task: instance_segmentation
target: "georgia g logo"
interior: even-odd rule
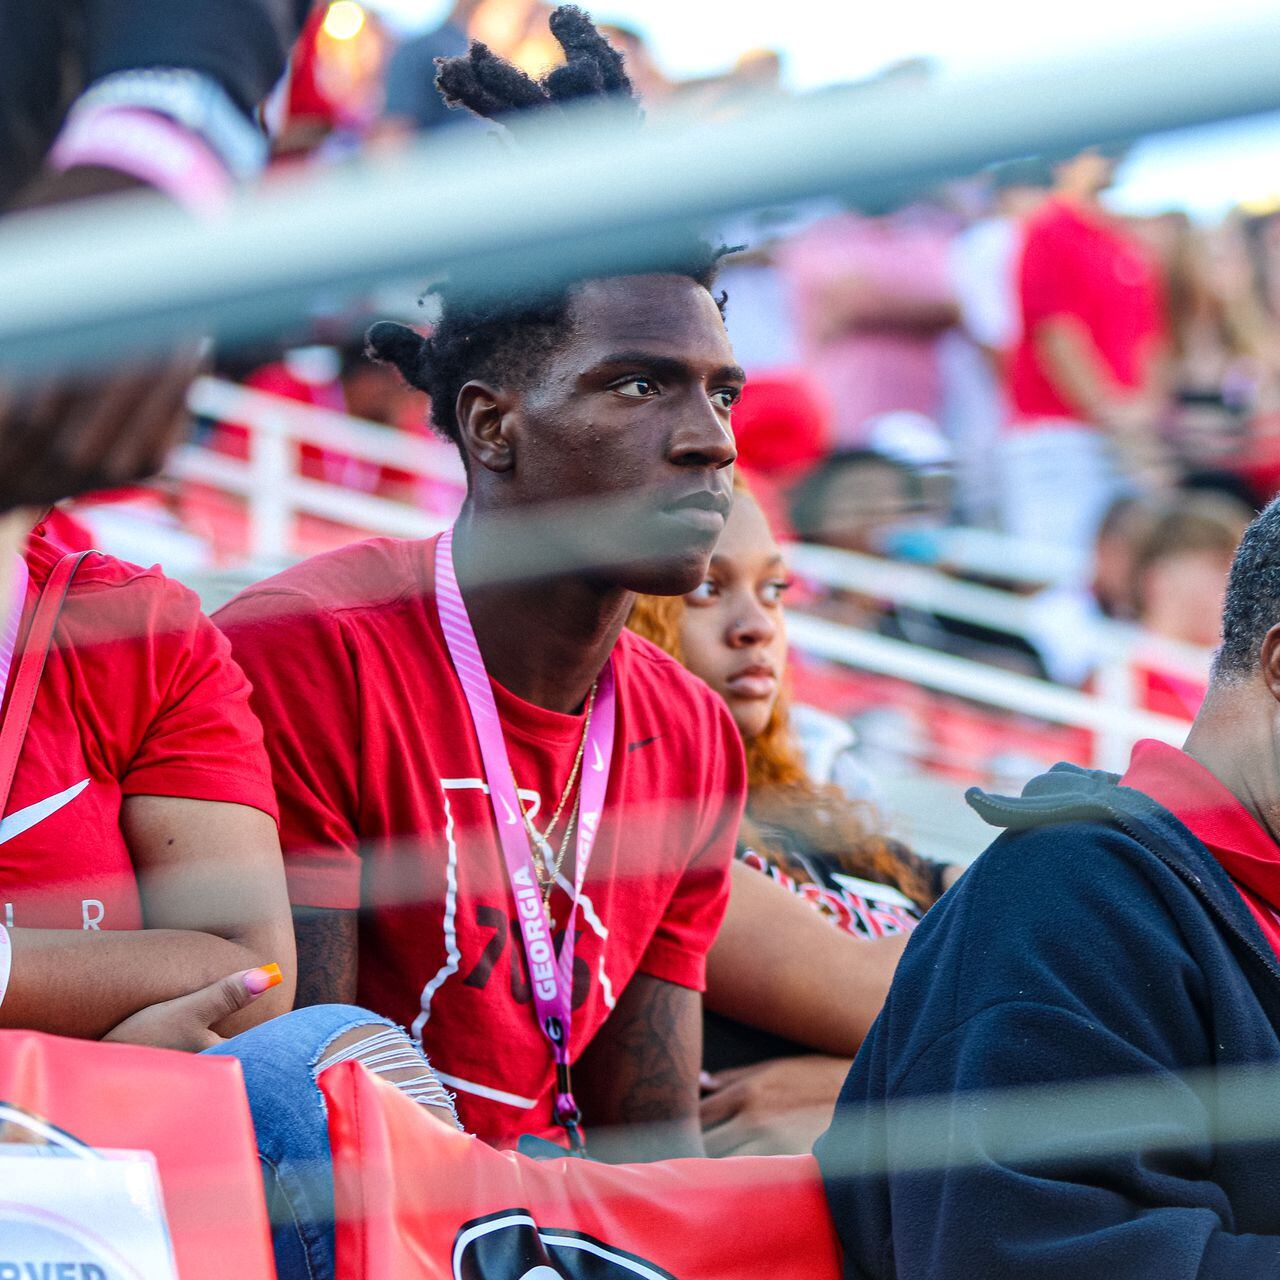
[[[464,1225],[456,1236],[453,1253],[453,1280],[676,1280],[671,1272],[581,1232],[551,1228],[539,1228],[526,1209],[512,1208],[481,1217]]]

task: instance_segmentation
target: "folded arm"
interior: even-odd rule
[[[706,1006],[713,1011],[802,1044],[822,1054],[853,1057],[881,1008],[907,940],[906,935],[874,939],[858,939],[832,926],[818,911],[780,884],[739,861],[731,871],[731,894],[726,918],[708,956]]]
[[[696,991],[637,972],[623,992],[612,1013],[573,1069],[574,1092],[582,1109],[592,1156],[612,1162],[653,1160],[705,1154],[698,1117],[702,1030],[701,995]]]
[[[216,1028],[221,1034],[233,1034],[290,1008],[293,995],[294,951],[275,824],[269,816],[247,806],[168,797],[136,796],[125,800],[121,822],[135,863],[147,928],[136,931],[12,929],[12,976],[0,1012],[0,1027],[20,1027],[96,1039],[141,1009],[194,991],[232,973],[276,962],[282,967],[286,981]]]
[[[357,913],[353,910],[336,910],[298,906],[293,911],[298,960],[297,1007],[329,1003],[355,1003],[358,972],[358,946]]]

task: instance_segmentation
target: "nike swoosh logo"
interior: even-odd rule
[[[602,772],[604,769],[604,760],[598,743],[594,742],[592,744],[594,753],[593,768],[597,772]]]
[[[658,738],[662,735],[658,734],[630,743],[628,747],[628,752],[637,750],[649,745],[658,740]]]
[[[506,811],[506,816],[505,821],[507,825],[515,825],[519,820],[517,815],[511,807],[505,796],[500,796],[503,806]]]
[[[90,784],[87,778],[63,791],[7,815],[0,822],[0,844],[7,842],[31,829],[76,798]]]

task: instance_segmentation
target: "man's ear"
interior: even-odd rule
[[[1280,623],[1268,630],[1262,641],[1259,652],[1259,666],[1262,677],[1274,699],[1280,703]]]
[[[465,384],[459,391],[455,409],[462,446],[468,455],[480,466],[492,472],[509,472],[514,465],[515,417],[516,397],[482,382],[472,380]]]

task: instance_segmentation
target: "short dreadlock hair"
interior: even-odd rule
[[[538,376],[548,358],[569,336],[569,313],[575,293],[588,278],[529,286],[512,298],[475,298],[444,283],[433,290],[440,303],[440,316],[428,338],[404,325],[383,321],[368,331],[366,351],[372,359],[395,366],[407,383],[430,396],[432,425],[443,437],[461,445],[455,402],[462,387],[473,378],[513,378],[526,383]],[[476,40],[464,56],[437,59],[437,85],[448,104],[464,106],[481,118],[505,122],[519,112],[559,110],[564,104],[587,98],[609,98],[638,124],[642,114],[621,53],[612,47],[580,8],[569,4],[553,11],[549,25],[567,60],[537,81]],[[680,236],[663,243],[661,270],[687,276],[711,292],[721,257],[728,252],[694,236]],[[715,299],[723,314],[724,294]],[[620,268],[619,275],[640,273]]]

